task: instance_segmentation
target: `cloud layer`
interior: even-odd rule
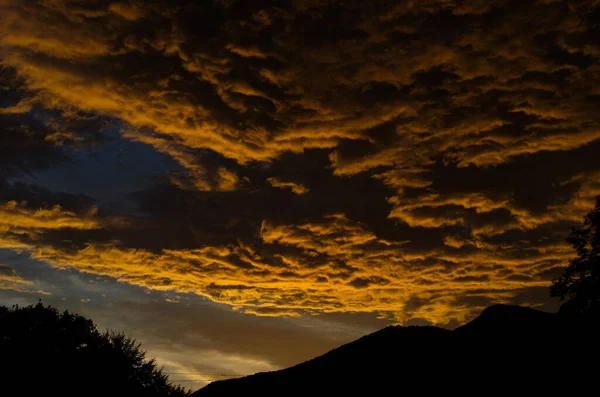
[[[371,2],[310,0],[253,2],[216,0],[195,5],[188,2],[21,1],[0,2],[0,50],[3,88],[1,166],[0,241],[4,247],[21,247],[58,267],[73,267],[150,288],[193,292],[259,315],[295,315],[306,312],[376,311],[404,322],[414,318],[451,325],[493,301],[548,305],[543,289],[572,255],[563,239],[600,193],[600,118],[599,113],[600,5],[595,1],[375,1]],[[147,182],[146,188],[122,198],[136,204],[129,210],[98,204],[76,192],[18,184],[14,178],[70,162],[66,147],[83,151],[101,147],[108,127],[119,129],[119,138],[146,145],[176,161],[180,169],[164,172]]]

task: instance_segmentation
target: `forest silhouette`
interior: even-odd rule
[[[452,331],[435,327],[412,327],[391,326],[288,369],[215,382],[196,392],[194,396],[275,395],[318,395],[361,394],[415,392],[446,394],[450,392],[483,393],[547,392],[553,394],[596,389],[599,363],[600,263],[600,197],[596,205],[585,217],[581,226],[573,229],[567,240],[575,249],[575,256],[550,288],[550,295],[564,301],[558,313],[547,313],[519,306],[495,305],[486,309],[474,320]],[[25,307],[0,307],[0,370],[3,395],[36,396],[46,395],[69,396],[187,396],[189,392],[170,383],[167,376],[153,359],[148,359],[140,344],[127,335],[108,331],[102,333],[90,319],[39,303]]]
[[[140,344],[126,334],[107,331],[102,333],[92,321],[80,315],[63,312],[40,303],[25,307],[0,307],[0,371],[4,393],[0,389],[0,395],[13,396],[101,396],[180,397],[188,394],[183,388],[170,384],[166,375],[153,359],[148,359]]]

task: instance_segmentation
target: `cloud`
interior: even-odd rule
[[[68,211],[63,211],[60,206],[54,206],[50,208],[45,208],[33,209],[27,208],[27,202],[22,202],[10,201],[0,204],[0,247],[5,248],[21,248],[29,246],[25,240],[33,241],[41,237],[45,231],[56,229],[64,229],[87,230],[94,229],[99,227],[98,223],[93,219],[95,210],[93,207],[89,213],[80,218],[75,213]]]
[[[0,212],[1,218],[0,227],[3,232],[13,232],[18,233],[23,230],[50,229],[73,228],[82,230],[97,228],[98,224],[92,219],[94,215],[94,208],[84,219],[77,217],[74,213],[62,210],[58,205],[51,208],[31,210],[26,208],[26,203],[19,203],[15,201],[11,201],[3,204],[0,208]]]
[[[246,2],[242,1],[119,3],[46,1],[42,2],[3,2],[0,17],[0,34],[3,93],[0,115],[3,127],[0,162],[1,236],[4,245],[25,248],[57,267],[72,267],[154,289],[192,292],[252,313],[271,316],[313,312],[374,311],[399,318],[440,323],[466,319],[477,308],[492,301],[511,302],[517,296],[533,305],[541,305],[538,295],[528,293],[549,284],[549,276],[569,260],[570,251],[562,239],[591,207],[598,193],[600,132],[598,73],[599,46],[596,2],[538,1],[476,1],[374,2],[369,7],[353,2]],[[10,178],[68,162],[67,148],[103,144],[98,132],[108,124],[117,127],[120,138],[144,143],[175,160],[182,169],[161,176],[129,197],[135,207],[125,215],[112,208],[90,212],[95,203],[73,204],[76,200],[16,186]]]
[[[112,3],[108,6],[108,10],[120,16],[129,21],[134,21],[139,19],[144,16],[144,12],[141,5],[137,4],[125,3]]]
[[[157,252],[122,247],[115,243],[89,244],[84,248],[51,246],[38,243],[30,249],[33,258],[47,262],[59,269],[74,268],[83,272],[111,277],[119,281],[155,290],[197,294],[231,306],[246,313],[264,316],[296,316],[302,313],[337,312],[378,312],[397,321],[406,321],[414,316],[442,325],[451,319],[463,321],[473,313],[474,307],[452,305],[457,296],[476,294],[498,302],[508,302],[518,291],[548,285],[547,273],[568,259],[571,251],[563,244],[550,243],[543,248],[533,241],[518,247],[496,243],[480,244],[476,250],[477,242],[467,242],[462,246],[442,246],[434,251],[418,249],[409,242],[393,242],[378,238],[361,225],[340,215],[329,215],[319,222],[294,225],[263,225],[259,236],[267,245],[248,246],[240,243],[192,249],[167,249]],[[413,295],[428,302],[418,310],[407,312],[401,309]]]
[[[16,272],[14,269],[9,266],[1,264],[0,265],[0,280],[5,281],[21,282],[25,282]]]
[[[527,153],[573,149],[597,139],[596,116],[587,98],[596,94],[593,87],[569,92],[580,82],[589,82],[594,72],[588,59],[594,59],[598,51],[590,39],[595,29],[585,17],[594,7],[586,2],[579,14],[561,2],[531,2],[526,13],[509,2],[502,5],[503,13],[515,16],[498,24],[478,24],[479,19],[497,17],[499,8],[484,8],[474,3],[458,6],[451,3],[432,3],[423,8],[395,7],[385,1],[370,9],[338,4],[327,13],[320,3],[307,7],[289,4],[281,8],[249,6],[240,29],[227,22],[237,18],[237,2],[182,8],[141,7],[136,3],[84,4],[72,7],[53,1],[24,7],[17,4],[5,5],[3,44],[12,51],[3,60],[17,69],[31,88],[40,92],[39,101],[57,107],[70,105],[120,118],[135,127],[148,127],[169,136],[189,148],[208,148],[243,163],[254,160],[267,161],[286,151],[301,151],[307,148],[335,148],[344,140],[366,140],[370,153],[361,159],[346,159],[339,148],[333,152],[332,163],[340,174],[363,171],[378,165],[414,165],[440,153],[466,165],[490,166]],[[139,64],[153,58],[162,60],[153,64],[152,74],[131,71],[125,60]],[[394,144],[384,145],[370,131],[387,123]],[[446,38],[429,28],[444,14],[444,27],[453,32]],[[329,28],[328,40],[314,40],[322,45],[308,45],[301,37],[323,38],[319,25]],[[208,26],[203,38],[189,22],[198,17]],[[549,18],[532,26],[524,16],[542,13]],[[116,61],[104,73],[98,73],[97,63]],[[145,26],[155,24],[156,32],[148,35]],[[343,29],[333,22],[346,17]],[[507,133],[510,129],[524,132],[517,136]],[[396,49],[388,52],[379,51],[382,46]],[[289,32],[281,32],[282,26],[289,26]],[[55,29],[45,29],[51,22]]]
[[[0,291],[24,294],[33,294],[45,296],[51,295],[49,292],[36,288],[33,281],[21,277],[15,270],[15,269],[7,265],[0,264]]]
[[[290,189],[294,193],[300,195],[308,193],[309,189],[302,185],[294,182],[286,181],[282,181],[276,178],[272,177],[267,179],[267,183],[268,181],[272,186],[284,189]]]

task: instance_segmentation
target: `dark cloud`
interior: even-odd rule
[[[19,277],[16,272],[12,267],[5,265],[1,265],[0,263],[0,278],[3,279],[18,279]]]
[[[389,280],[386,279],[381,277],[362,278],[358,277],[350,281],[349,284],[350,285],[354,287],[359,289],[366,288],[372,285],[385,285],[389,283]]]
[[[5,179],[16,174],[24,172],[31,172],[35,170],[47,168],[65,162],[67,158],[60,149],[46,139],[50,132],[42,123],[30,116],[7,114],[0,113],[0,123],[2,131],[0,137],[0,178]]]

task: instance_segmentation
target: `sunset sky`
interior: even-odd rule
[[[206,1],[0,0],[0,305],[29,304],[39,301],[88,316],[102,327],[124,330],[139,339],[176,382],[195,389],[214,379],[287,367],[393,323],[457,327],[493,303],[515,303],[552,311],[559,305],[548,297],[548,286],[573,254],[564,239],[600,195],[600,0],[370,0],[220,0]]]

